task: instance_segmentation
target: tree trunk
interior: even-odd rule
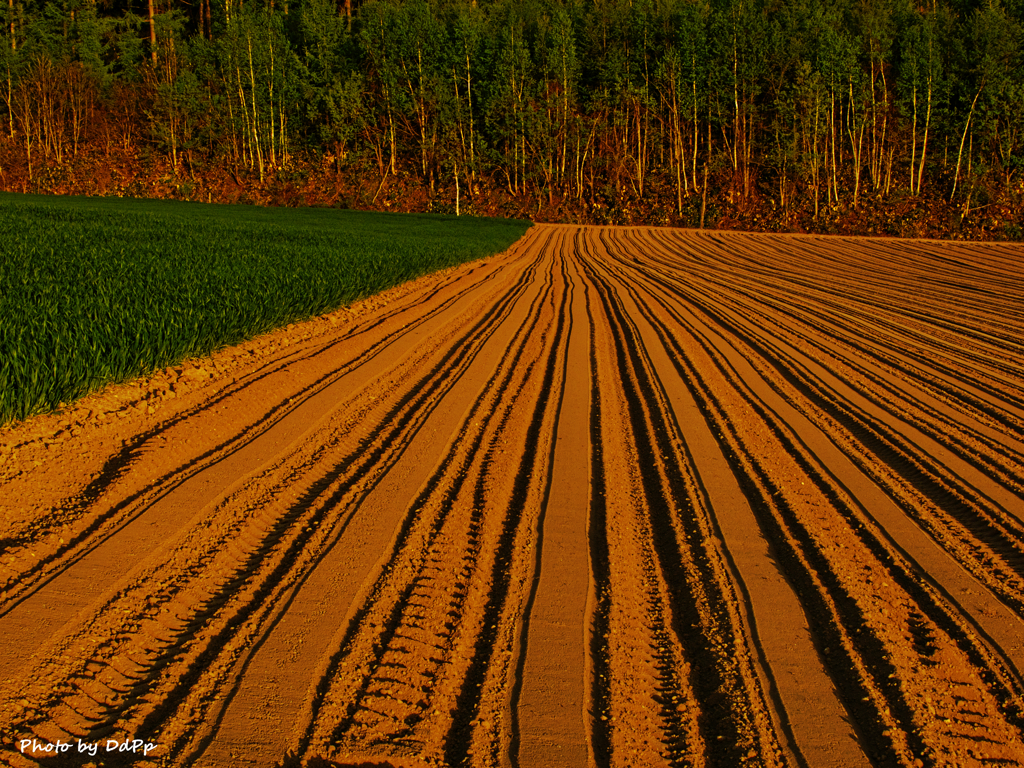
[[[964,146],[968,133],[973,114],[977,101],[984,86],[983,81],[972,103],[972,104],[965,126],[959,148],[953,188],[950,199],[951,202],[955,196],[958,184],[962,160],[962,155]]]
[[[852,78],[850,84],[849,130],[854,167],[854,188],[853,207],[857,208],[859,201],[859,189],[862,170],[862,163],[863,141],[866,124],[866,119],[862,118],[859,127],[857,121]]]
[[[932,107],[932,79],[929,75],[927,94],[927,103],[924,134],[917,180],[917,195],[921,191],[929,133],[930,122],[930,118]]]
[[[467,103],[468,107],[469,133],[469,177],[471,185],[475,180],[475,141],[471,79],[470,58],[467,46],[466,59]]]
[[[917,114],[917,87],[915,82],[912,92],[912,106],[913,110],[912,119],[912,148],[910,164],[910,192],[913,197],[915,193],[916,148]]]
[[[260,123],[257,108],[256,90],[252,52],[251,38],[247,36],[249,66],[250,82],[251,87],[250,98],[252,110],[253,138],[253,144],[259,171],[259,176],[261,184],[265,179],[265,174],[264,157],[260,139]]]
[[[151,60],[152,64],[156,67],[158,54],[157,51],[157,40],[155,20],[155,15],[154,0],[147,0],[148,17],[149,37]]]

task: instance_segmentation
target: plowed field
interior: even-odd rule
[[[984,766],[1024,764],[1024,250],[1019,246],[539,226],[503,255],[420,280],[353,307],[86,399],[65,411],[1,431],[0,729],[5,760],[13,765],[264,766],[295,763],[396,766]]]

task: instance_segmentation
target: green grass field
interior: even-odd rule
[[[384,214],[322,209],[278,209],[108,198],[66,198],[0,194],[0,424],[50,410],[109,382],[127,379],[322,313],[431,272],[502,251],[525,232],[530,222],[445,216]]]

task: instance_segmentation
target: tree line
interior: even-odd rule
[[[145,144],[165,154],[176,172],[219,163],[262,180],[311,155],[379,177],[381,185],[400,172],[471,196],[481,184],[500,185],[513,195],[588,200],[624,195],[643,200],[653,185],[677,210],[704,211],[709,191],[735,202],[760,197],[775,206],[856,207],[880,197],[938,195],[966,206],[1020,186],[1024,118],[1023,1],[1017,0],[469,0],[5,0],[0,57],[0,85],[6,141],[23,152],[30,176],[42,167],[67,162],[87,143],[130,148]]]

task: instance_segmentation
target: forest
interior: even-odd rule
[[[551,220],[911,234],[1021,238],[1024,78],[1021,0],[590,0],[5,0],[0,51],[0,186],[8,190],[150,195],[216,200],[225,196],[211,178],[227,178],[246,200],[284,203],[522,215]],[[135,182],[97,188],[89,179],[96,168],[133,166]]]

